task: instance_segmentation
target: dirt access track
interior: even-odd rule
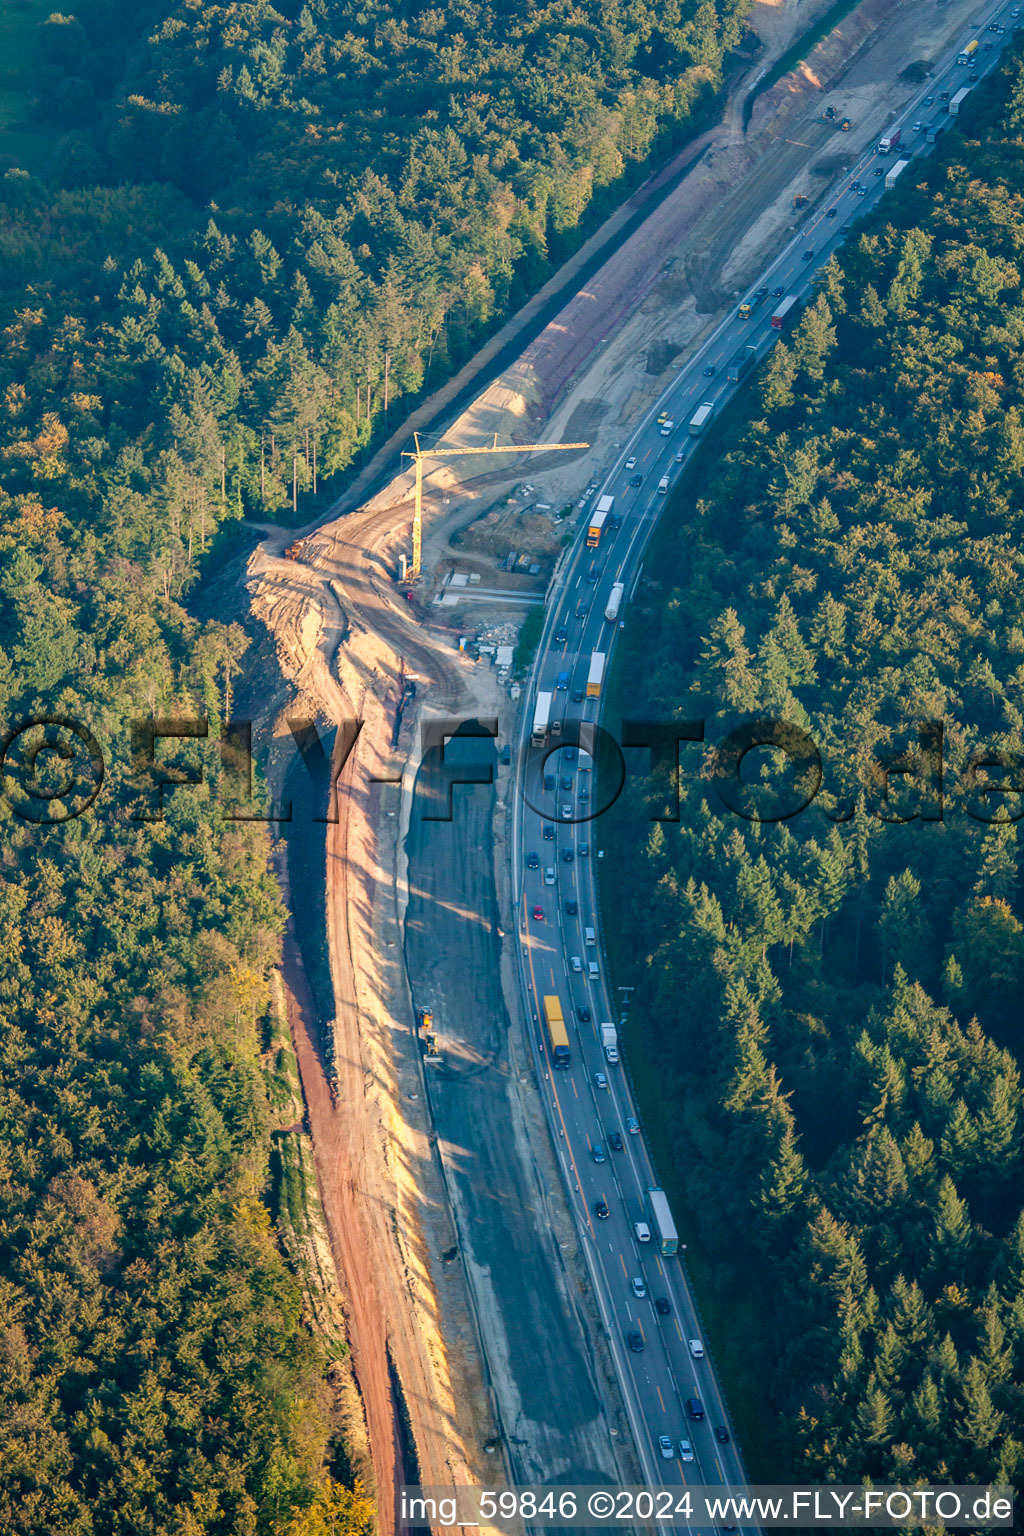
[[[416,976],[407,976],[402,939],[407,887],[403,817],[417,757],[413,744],[418,714],[510,716],[490,674],[455,652],[452,636],[405,602],[388,577],[400,550],[409,548],[409,478],[400,475],[357,511],[332,519],[306,537],[298,561],[282,558],[292,534],[272,531],[249,562],[247,580],[254,614],[273,638],[279,673],[263,673],[270,778],[277,788],[291,745],[284,716],[314,718],[337,729],[335,766],[352,738],[344,723],[364,721],[340,781],[337,820],[326,828],[326,865],[301,872],[311,882],[325,881],[336,1082],[333,1094],[325,1076],[313,1006],[295,944],[288,947],[289,1001],[323,1199],[372,1446],[381,1531],[395,1528],[394,1489],[412,1467],[394,1405],[399,1394],[422,1484],[482,1484],[510,1466],[500,1432],[517,1384],[502,1377],[506,1339],[480,1337],[472,1281],[476,1255],[460,1255],[459,1230],[425,1096],[424,1071],[412,1026]],[[771,43],[762,59],[733,89],[722,124],[684,152],[693,166],[665,195],[638,230],[613,248],[602,266],[492,383],[480,359],[480,394],[446,432],[448,442],[473,444],[495,430],[504,441],[588,437],[589,452],[529,460],[528,474],[552,503],[577,498],[611,461],[625,432],[666,383],[671,362],[695,346],[744,284],[789,236],[793,192],[819,196],[827,183],[814,167],[853,154],[878,134],[914,88],[899,76],[913,62],[931,60],[974,16],[968,0],[864,0],[795,73],[758,98],[744,132],[742,102],[765,66],[825,9],[810,0],[754,5],[753,23]],[[453,511],[440,518],[428,497],[425,568],[454,524],[495,504],[528,469],[513,457],[475,480],[449,466],[428,478],[430,492],[455,491]],[[507,939],[500,948],[505,1001],[520,1048],[527,1037]],[[841,136],[818,122],[826,93],[839,114],[853,118],[853,132]],[[535,1084],[515,1083],[524,1123],[538,1123]],[[418,682],[393,749],[396,707],[410,673]],[[495,909],[509,932],[509,894],[496,863]],[[466,1052],[485,1052],[470,1016],[464,1021]],[[552,1186],[551,1221],[572,1241]],[[628,1472],[628,1447],[610,1452]],[[453,968],[472,957],[445,956]],[[612,1419],[614,1387],[605,1383]]]

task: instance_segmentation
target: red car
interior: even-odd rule
[[[538,904],[533,906],[533,917],[535,921],[543,921],[544,915],[542,906]]]

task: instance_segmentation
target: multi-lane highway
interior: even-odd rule
[[[523,717],[519,762],[526,763],[537,691],[553,694],[552,721],[562,722],[561,733],[547,736],[553,752],[544,766],[554,785],[546,790],[534,764],[527,798],[514,796],[513,888],[518,894],[523,986],[551,1124],[644,1472],[651,1482],[697,1485],[746,1480],[709,1353],[696,1359],[688,1341],[703,1338],[680,1259],[660,1256],[656,1240],[638,1241],[636,1222],[652,1223],[646,1191],[657,1182],[641,1131],[623,1067],[606,1063],[599,1032],[601,1022],[618,1020],[622,1008],[610,1000],[600,941],[586,943],[586,928],[598,929],[594,866],[600,845],[600,820],[590,820],[592,759],[560,745],[598,717],[601,699],[585,697],[592,652],[611,653],[653,524],[666,501],[658,482],[678,479],[697,443],[687,426],[702,402],[718,408],[741,383],[729,382],[727,365],[745,346],[755,346],[759,361],[783,332],[771,328],[771,316],[784,295],[810,296],[817,272],[863,213],[884,195],[885,176],[899,158],[929,152],[928,128],[946,119],[946,101],[989,71],[1020,19],[1020,6],[1002,5],[977,19],[898,118],[880,125],[872,146],[840,180],[749,292],[768,291],[745,320],[735,306],[650,410],[587,505],[588,513],[602,494],[614,496],[615,527],[605,527],[596,550],[586,547],[587,517],[555,583]],[[567,1069],[555,1069],[544,1021],[544,996],[559,997],[568,1029],[571,1060]],[[611,587],[624,582],[626,601],[614,622],[604,618]],[[901,131],[898,151],[879,155],[878,140]],[[696,1397],[704,1411],[697,1419],[686,1404]],[[972,38],[971,63],[956,62]],[[614,889],[615,871],[603,869],[603,879]]]

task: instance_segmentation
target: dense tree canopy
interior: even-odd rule
[[[680,822],[662,821],[667,787],[636,780],[606,837],[613,840],[620,973],[637,985],[630,1024],[634,1049],[651,1057],[651,1112],[688,1221],[724,1289],[749,1316],[746,1357],[729,1356],[757,1407],[748,1432],[778,1478],[780,1442],[796,1476],[1017,1482],[1024,1467],[1024,1238],[1020,1004],[1024,973],[1024,908],[1015,793],[984,793],[978,783],[1024,790],[1024,305],[1024,202],[1019,185],[1024,79],[1018,53],[982,92],[937,161],[920,163],[823,276],[816,297],[717,430],[667,512],[641,586],[617,685],[633,717],[707,721],[707,747],[683,746]],[[751,788],[745,817],[720,798],[727,733],[758,716],[811,735],[823,758],[823,788],[806,811],[780,820],[753,819],[749,804],[784,813],[805,791],[773,749],[752,752],[741,772]]]
[[[18,1533],[361,1532],[373,1521],[367,1498],[324,1477],[332,1456],[321,1347],[302,1321],[302,1285],[282,1256],[274,1223],[270,1115],[260,1068],[268,970],[277,957],[282,918],[262,828],[233,821],[215,746],[247,644],[240,625],[197,621],[185,606],[224,527],[247,511],[307,510],[320,483],[351,461],[389,407],[447,369],[583,235],[586,218],[677,136],[715,89],[743,0],[600,3],[384,5],[87,1],[40,24],[32,81],[44,172],[0,164],[0,732],[36,714],[73,716],[91,730],[107,771],[93,808],[73,820],[62,759],[21,741],[19,762],[52,795],[43,825],[16,792],[0,800],[4,829],[0,882],[0,1527]],[[143,802],[129,779],[131,720],[205,717],[207,741],[171,743],[163,755],[204,768],[203,785],[167,794],[163,821],[134,820]]]

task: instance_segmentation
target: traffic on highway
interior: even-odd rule
[[[1002,5],[977,23],[924,82],[915,98],[841,177],[779,255],[670,384],[619,454],[603,485],[589,486],[579,533],[553,585],[523,721],[519,760],[529,780],[513,801],[513,877],[519,903],[522,980],[550,1121],[645,1477],[653,1484],[743,1483],[747,1478],[704,1334],[677,1250],[676,1226],[658,1185],[619,1050],[623,1000],[612,1001],[601,947],[595,884],[602,823],[592,818],[595,738],[607,668],[619,630],[627,624],[643,551],[664,502],[717,412],[796,318],[828,258],[916,156],[926,154],[974,85],[992,66],[1020,18],[1020,6]]]

